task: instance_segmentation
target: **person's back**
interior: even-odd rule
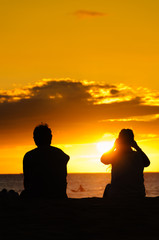
[[[114,160],[112,164],[112,180],[111,178],[112,191],[111,195],[119,195],[132,197],[135,196],[141,196],[141,197],[145,196],[144,177],[143,178],[144,163],[143,159],[139,153],[132,150],[128,152],[119,153],[117,150],[115,153]]]
[[[107,186],[105,191],[104,196],[117,197],[144,197],[145,195],[144,179],[143,174],[144,167],[147,167],[150,163],[148,158],[138,146],[136,142],[134,141],[133,136],[133,132],[129,129],[123,129],[119,135],[119,137],[116,142],[114,148],[110,152],[106,153],[101,157],[101,161],[105,164],[112,164],[112,176],[111,183]],[[136,149],[136,151],[132,150],[131,146]],[[127,136],[123,136],[123,132],[125,135]]]
[[[24,183],[25,195],[36,197],[44,197],[63,198],[67,197],[66,192],[67,180],[66,182],[67,170],[67,163],[70,157],[64,153],[61,149],[54,147],[50,146],[51,142],[52,135],[51,134],[51,130],[45,125],[41,125],[36,127],[34,131],[34,140],[38,147],[26,153],[23,160]],[[41,137],[42,141],[38,142]],[[48,141],[44,140],[48,139]]]

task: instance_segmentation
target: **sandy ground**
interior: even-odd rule
[[[22,200],[18,199],[12,200],[0,199],[0,224],[1,228],[0,233],[0,239],[19,239],[23,240],[42,239],[86,239],[90,240],[111,239],[159,239],[159,197],[154,198],[145,198],[144,200],[136,201],[112,201],[99,198],[75,199],[70,199],[61,201],[49,200]]]

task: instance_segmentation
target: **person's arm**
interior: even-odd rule
[[[68,162],[70,158],[70,156],[66,154],[65,153],[65,158],[66,162]]]
[[[114,152],[115,148],[114,147],[109,151],[107,152],[102,155],[100,160],[101,160],[102,163],[107,165],[108,164],[112,164],[114,155]]]
[[[114,143],[114,144],[113,148],[109,151],[105,153],[101,156],[101,159],[100,159],[102,163],[107,165],[108,164],[112,164],[114,161],[115,154],[115,150],[116,150],[119,144],[119,139],[117,138]]]
[[[23,159],[23,172],[24,180],[23,185],[24,183],[24,189],[28,189],[29,187],[29,177],[28,179],[29,170],[27,164],[28,160],[27,162],[27,155],[25,155]]]
[[[147,156],[138,145],[135,140],[132,144],[132,146],[135,150],[136,148],[136,150],[140,155],[143,160],[144,166],[144,167],[148,167],[150,165],[150,161],[148,157]]]
[[[67,164],[70,158],[70,156],[65,153],[61,150],[60,149],[60,153],[59,151],[61,158],[62,159],[65,161],[66,165]]]

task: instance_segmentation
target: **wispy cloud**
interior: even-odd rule
[[[132,100],[140,102],[141,106],[142,105],[159,106],[159,92],[157,91],[152,90],[143,87],[133,88],[124,84],[118,84],[111,86],[106,85],[102,84],[104,85],[92,85],[90,89],[89,90],[90,95],[93,97],[96,104],[103,104],[117,102],[132,101]]]
[[[85,10],[79,10],[75,12],[74,11],[74,15],[80,18],[91,18],[94,17],[92,18],[97,17],[102,17],[107,16],[107,14],[102,12],[91,11]]]
[[[111,118],[106,120],[102,120],[101,122],[148,122],[153,121],[157,119],[159,119],[159,114],[154,114],[150,115],[136,116],[129,118],[130,117],[126,118],[122,118],[112,119]]]

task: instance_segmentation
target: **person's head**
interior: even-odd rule
[[[132,144],[134,140],[134,134],[132,130],[130,129],[122,129],[119,134],[118,139],[118,143],[123,146],[127,147],[131,147]]]
[[[38,147],[43,146],[49,146],[51,143],[52,138],[52,134],[51,130],[48,126],[47,124],[41,124],[37,126],[36,126],[33,132],[33,136],[35,143]]]

